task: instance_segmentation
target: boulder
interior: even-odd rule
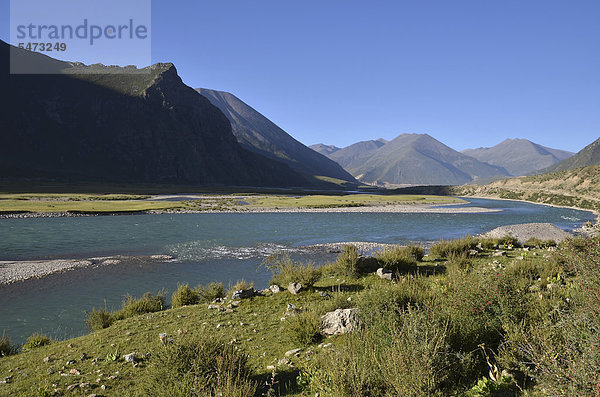
[[[362,256],[358,258],[356,265],[357,270],[361,273],[371,273],[375,271],[380,267],[377,259],[373,257],[364,257]]]
[[[506,256],[506,252],[504,251],[497,251],[493,253],[492,252],[492,257],[499,257]]]
[[[332,312],[327,313],[321,317],[321,333],[325,335],[339,335],[353,332],[359,326],[358,312],[358,308],[352,308],[348,309],[338,309]]]
[[[136,361],[136,354],[135,352],[131,352],[133,353],[123,355],[123,360],[124,358],[125,362],[132,362],[132,363]]]
[[[281,292],[281,290],[280,286],[276,285],[270,285],[268,289],[274,294]]]
[[[376,272],[379,277],[383,279],[390,280],[392,280],[392,273],[388,271],[383,268],[378,268]]]
[[[288,289],[289,292],[294,295],[298,294],[301,290],[302,288],[302,284],[293,282],[289,284]]]
[[[255,296],[256,292],[254,288],[248,288],[250,289],[245,289],[234,291],[232,295],[232,299],[236,300],[237,299],[242,299],[249,298]]]

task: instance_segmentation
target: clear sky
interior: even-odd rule
[[[404,132],[427,133],[456,149],[494,145],[507,138],[524,138],[555,148],[577,151],[600,137],[600,0],[425,0],[421,1],[287,0],[183,0],[171,1],[153,0],[152,5],[152,62],[174,62],[185,83],[191,86],[229,91],[258,110],[306,145],[320,142],[343,146],[362,140],[382,137],[389,140]],[[8,0],[0,0],[2,10],[0,38],[9,41]]]

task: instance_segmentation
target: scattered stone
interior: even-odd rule
[[[290,365],[290,360],[286,358],[281,358],[283,359],[278,360],[278,366],[281,366]]]
[[[124,358],[125,362],[129,362],[134,363],[136,360],[136,354],[135,352],[131,352],[133,353],[123,355],[123,360]]]
[[[103,266],[110,265],[117,265],[121,263],[121,260],[113,258],[110,258],[103,261],[102,261],[101,265],[105,265]]]
[[[472,249],[468,251],[468,256],[475,257],[478,255],[479,251],[477,250]]]
[[[167,344],[168,342],[168,337],[166,333],[160,333],[159,336],[159,338],[162,344]]]
[[[69,347],[69,349],[73,347],[71,343],[70,342],[67,346],[68,349]]]
[[[234,301],[229,304],[233,307],[238,307],[240,305],[241,301]]]
[[[254,288],[248,288],[250,289],[245,289],[234,291],[232,295],[232,299],[236,300],[237,299],[243,299],[250,298],[254,296],[255,296],[256,292]]]
[[[87,359],[88,357],[85,352],[81,354],[80,359],[82,361]]]
[[[497,251],[493,253],[492,252],[492,257],[499,257],[506,256],[506,251]]]
[[[276,367],[272,365],[269,365],[265,368],[270,371],[274,371],[276,368]]]
[[[154,260],[161,260],[166,261],[173,260],[174,258],[173,256],[169,255],[151,255],[150,258]]]
[[[387,271],[383,268],[378,268],[376,272],[379,277],[385,280],[392,280],[392,273],[388,271]]]
[[[80,375],[80,371],[74,368],[73,368],[70,370],[70,374],[76,375]]]
[[[100,386],[101,390],[106,390],[107,388],[107,386],[103,384],[103,385]]]
[[[357,259],[356,266],[356,267],[359,272],[366,273],[371,273],[375,271],[379,268],[379,263],[377,259],[373,257],[367,257],[361,256]]]
[[[68,360],[65,365],[72,365],[76,363],[76,361],[74,360]]]
[[[327,313],[321,317],[321,333],[325,335],[339,335],[352,332],[357,328],[359,323],[358,314],[358,308],[351,308],[349,309],[339,309]]]
[[[321,291],[322,292],[319,292],[320,297],[326,298],[330,298],[333,297],[329,294],[325,292]]]
[[[70,392],[79,387],[79,384],[70,384],[72,385],[67,386],[66,390],[69,392]]]
[[[45,357],[43,360],[43,362],[48,363],[50,361],[50,357]]]
[[[274,294],[281,292],[282,289],[281,288],[279,285],[270,285],[268,289]]]
[[[547,284],[546,287],[549,290],[555,289],[559,287],[559,284],[553,283],[549,283],[551,284]]]
[[[90,388],[90,383],[84,382],[79,384],[79,388],[86,389],[86,388]]]
[[[289,292],[294,295],[298,294],[301,290],[302,288],[302,284],[293,282],[289,284],[288,289]]]
[[[285,353],[285,357],[289,357],[294,355],[296,356],[300,355],[299,354],[302,350],[301,348],[298,348],[290,350]]]

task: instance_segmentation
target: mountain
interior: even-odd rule
[[[540,171],[541,173],[556,172],[563,171],[600,164],[600,138],[589,145],[573,156],[555,165]]]
[[[490,148],[467,149],[460,152],[475,158],[480,161],[493,165],[499,166],[505,169],[513,176],[518,176],[531,174],[537,171],[551,166],[571,157],[574,153],[561,150],[548,148],[525,139],[506,139],[506,140]]]
[[[340,148],[333,145],[317,144],[313,144],[315,145],[310,145],[309,148],[323,155],[327,156],[339,150],[340,150]]]
[[[349,166],[348,170],[360,180],[367,183],[386,184],[445,185],[463,184],[481,179],[508,175],[507,171],[500,167],[487,164],[458,152],[445,145],[426,134],[403,134],[376,149],[372,143],[365,145],[361,142],[359,147],[367,149],[362,158],[354,160]],[[341,150],[332,154],[331,158],[337,155]]]
[[[230,122],[211,102],[183,83],[172,63],[161,63],[142,69],[63,62],[0,42],[0,84],[5,92],[0,103],[0,139],[0,178],[39,178],[70,181],[95,181],[213,185],[274,186],[296,186],[306,184],[305,178],[285,165],[243,149],[232,134]],[[53,75],[10,75],[8,59],[22,69],[46,68],[47,72],[60,72]]]
[[[362,166],[364,163],[374,152],[387,143],[388,142],[382,139],[375,140],[361,141],[336,151],[330,155],[328,157],[335,161],[355,176],[354,171]]]
[[[230,93],[201,88],[196,90],[223,112],[232,125],[232,130],[239,143],[246,149],[284,163],[310,178],[315,176],[333,178],[352,183],[358,182],[338,164],[323,155],[312,150],[296,140],[275,124],[260,113]]]

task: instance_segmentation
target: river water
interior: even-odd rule
[[[266,257],[279,251],[288,251],[295,259],[312,261],[318,264],[334,259],[332,254],[315,255],[313,251],[305,251],[297,247],[328,242],[361,241],[403,244],[414,242],[427,244],[440,239],[457,238],[469,234],[482,233],[498,226],[518,223],[550,222],[568,231],[595,217],[589,212],[519,202],[468,198],[469,206],[496,209],[500,212],[473,213],[310,213],[175,214],[55,218],[0,219],[0,260],[20,260],[92,257],[96,256],[170,254],[177,258],[168,262],[151,262],[132,260],[121,264],[92,269],[83,269],[0,287],[0,332],[5,332],[17,344],[35,331],[62,339],[86,333],[85,311],[95,307],[118,308],[125,294],[137,296],[147,291],[155,292],[164,288],[170,294],[179,283],[186,282],[193,286],[221,280],[226,286],[241,279],[255,282],[257,288],[266,286],[271,274],[260,265]]]

